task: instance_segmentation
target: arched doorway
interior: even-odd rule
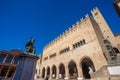
[[[76,63],[73,61],[71,61],[68,66],[69,70],[69,77],[72,79],[77,79],[78,75],[77,66],[76,68]]]
[[[64,64],[60,64],[59,69],[59,77],[60,79],[64,79],[65,77],[65,68]]]
[[[46,77],[45,76],[45,68],[43,68],[42,71],[42,78]]]
[[[47,76],[50,76],[50,67],[47,67]]]
[[[84,58],[81,63],[82,70],[83,74],[83,77],[86,79],[91,79],[91,75],[89,75],[93,72],[95,72],[95,68],[93,63],[90,58]]]
[[[56,68],[55,64],[52,68],[52,78],[55,79],[56,77]]]

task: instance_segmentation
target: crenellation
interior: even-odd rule
[[[55,43],[55,39],[54,39],[52,43]]]
[[[94,7],[92,11],[95,11],[99,9],[96,7],[95,8]]]
[[[57,38],[57,42],[59,39],[59,35]]]
[[[96,10],[94,9],[92,9],[91,12],[92,13]]]
[[[55,43],[57,43],[57,39],[55,37]]]
[[[83,20],[83,16],[80,20],[81,23]]]
[[[77,20],[76,25],[79,25],[79,21],[78,22]]]
[[[62,36],[62,34],[60,34],[59,37],[60,39]]]
[[[58,41],[63,39],[64,37],[62,36],[66,36],[70,33],[72,33],[78,29],[76,28],[80,26],[77,25],[79,25],[86,21],[86,20],[89,16],[90,15],[86,14],[84,19],[83,17],[79,20],[81,21],[77,21],[76,24],[74,24],[70,27],[64,32],[61,34],[54,40],[44,47],[44,49],[50,48],[48,47],[50,46]]]
[[[87,14],[86,13],[85,18],[88,18],[89,16],[89,14]]]
[[[57,42],[59,39],[59,35],[57,38]]]
[[[98,8],[96,6],[95,8],[91,10],[91,13],[95,15],[99,12]]]
[[[113,55],[114,49],[118,49],[117,53],[114,54],[119,54],[120,44],[120,35],[116,37],[115,36],[111,37],[113,35],[109,33],[113,32],[111,30],[110,32],[109,25],[108,28],[109,32],[105,33],[104,31],[104,27],[107,26],[107,24],[104,19],[104,18],[100,12],[97,7],[92,10],[91,11],[93,16],[92,17],[87,14],[86,14],[84,18],[81,18],[81,20],[76,22],[76,24],[69,27],[66,31],[62,33],[47,45],[43,51],[43,58],[41,62],[40,67],[37,68],[41,71],[40,74],[38,74],[40,78],[44,78],[48,76],[49,74],[49,79],[68,79],[68,80],[72,78],[72,79],[74,78],[75,80],[80,79],[98,79],[96,78],[97,76],[95,75],[104,76],[104,74],[100,74],[98,73],[102,67],[106,66],[107,65],[112,64],[117,61],[118,62],[116,55]],[[114,43],[117,42],[118,46],[119,47],[111,45],[113,44],[111,40],[114,40],[112,39],[117,39],[113,41]],[[109,36],[107,39],[110,43],[106,42],[104,39],[105,37],[105,39],[107,38],[102,35]],[[97,21],[101,21],[102,24],[99,25]],[[108,72],[104,72],[105,73],[109,75]],[[106,78],[107,80],[109,76],[106,76]],[[47,67],[49,67],[49,71],[48,69]],[[87,77],[85,76],[88,75]],[[102,31],[103,29],[103,33]],[[113,49],[111,48],[113,47]],[[54,52],[54,56],[53,54]],[[101,79],[100,77],[99,79]],[[51,58],[53,59],[50,59]],[[62,71],[64,72],[61,72]]]
[[[64,32],[58,36],[55,40],[51,41],[49,44],[44,47],[44,50],[48,48],[50,48],[48,47],[54,44],[54,43],[62,39],[63,38],[65,37],[62,37],[68,35],[68,33],[73,33],[73,31],[77,30],[78,25],[79,25],[85,20],[82,16],[81,20],[76,22],[76,24],[74,24],[70,27]]]
[[[95,10],[98,10],[98,7],[96,5]]]
[[[69,31],[68,30],[67,28],[65,31],[65,32],[67,35]]]
[[[68,34],[65,32],[64,31],[63,38],[67,36]]]
[[[75,24],[73,24],[72,27],[73,30],[75,28]]]
[[[61,36],[60,40],[61,39],[62,41],[65,35],[65,33],[62,33]]]
[[[64,32],[60,35],[63,36],[67,33]]]
[[[68,29],[68,33],[70,33],[72,30],[71,25]]]

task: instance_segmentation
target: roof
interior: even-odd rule
[[[24,53],[20,50],[12,50],[8,51],[4,50],[2,50],[1,49],[0,54],[8,55],[12,55],[10,56],[14,55],[19,56],[17,55]]]

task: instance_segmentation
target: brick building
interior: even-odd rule
[[[76,79],[89,79],[97,77],[107,77],[111,76],[107,73],[106,66],[108,65],[112,65],[116,64],[120,62],[119,49],[120,51],[120,35],[114,35],[109,26],[102,15],[98,8],[96,8],[91,11],[91,12],[93,16],[92,17],[88,15],[88,14],[74,25],[72,25],[69,29],[64,32],[59,36],[51,42],[46,46],[44,47],[43,54],[40,55],[40,59],[37,61],[36,72],[36,77],[44,78],[48,75],[50,79],[71,79],[69,78]],[[106,72],[104,71],[105,69],[106,71]],[[99,74],[101,75],[96,75]]]
[[[2,79],[5,80],[12,80],[12,79],[14,75],[18,64],[19,64],[18,59],[18,55],[22,52],[19,50],[14,50],[6,51],[2,50],[1,52],[0,50],[0,80]]]

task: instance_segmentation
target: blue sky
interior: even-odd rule
[[[29,39],[31,35],[36,41],[35,40],[36,53],[38,54],[42,52],[43,51],[43,47],[67,29],[73,24],[81,18],[84,17],[88,12],[91,16],[90,11],[97,6],[105,18],[112,30],[114,34],[116,34],[120,33],[120,16],[119,18],[112,4],[115,1],[113,0],[0,0],[0,50],[5,50],[16,49],[20,48],[23,51],[25,51],[25,47],[24,46]]]

